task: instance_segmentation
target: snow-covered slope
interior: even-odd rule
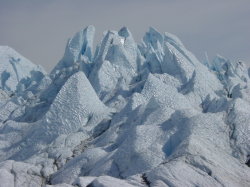
[[[36,69],[34,65],[28,63],[30,68],[25,68],[27,62],[18,60],[18,65],[13,66],[9,56],[9,49],[1,52],[1,63],[2,85],[0,92],[0,186],[82,186],[94,187],[141,186],[159,187],[170,186],[250,186],[250,106],[249,73],[243,62],[232,62],[218,55],[213,61],[202,63],[190,52],[186,48],[176,36],[168,33],[161,34],[151,27],[145,35],[141,43],[136,44],[130,31],[125,26],[119,31],[106,31],[101,42],[93,51],[94,27],[90,26],[77,33],[67,44],[64,56],[48,76],[41,70]],[[20,86],[20,77],[26,77],[37,82],[27,87]],[[33,70],[42,72],[32,75]],[[8,70],[10,76],[5,75]],[[14,94],[10,95],[10,89]],[[20,72],[16,74],[11,71]]]

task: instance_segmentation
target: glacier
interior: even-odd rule
[[[169,33],[159,33],[155,28],[149,28],[140,43],[136,42],[128,28],[124,27],[117,31],[105,31],[101,42],[94,47],[95,26],[89,26],[77,33],[68,41],[62,58],[50,73],[46,73],[42,67],[35,65],[11,48],[6,46],[0,46],[0,72],[1,76],[0,93],[0,187],[34,187],[38,186],[53,187],[101,187],[136,186],[140,187],[225,186],[250,186],[250,69],[241,61],[233,62],[219,55],[211,61],[200,62],[184,45],[177,37]]]

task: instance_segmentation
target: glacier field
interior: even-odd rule
[[[101,41],[94,49],[93,44],[95,30],[94,26],[88,26],[69,39],[63,57],[49,74],[40,66],[34,64],[11,48],[6,46],[0,46],[0,187],[134,187],[250,187],[250,69],[242,62],[233,62],[221,56],[217,56],[211,61],[200,62],[182,43],[176,36],[168,33],[162,34],[150,27],[139,44],[135,42],[130,31],[125,27],[117,31],[106,31]]]

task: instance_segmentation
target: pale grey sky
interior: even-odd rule
[[[218,53],[232,60],[242,60],[250,63],[250,0],[0,0],[0,45],[7,45],[13,48],[36,64],[40,64],[50,71],[63,55],[67,39],[71,37],[76,32],[88,25],[95,25],[97,32],[96,41],[99,41],[103,32],[108,29],[117,30],[123,26],[127,26],[133,34],[136,40],[140,41],[149,26],[152,26],[162,33],[166,31],[175,34],[183,41],[184,45],[196,55],[200,60],[204,59],[204,52],[207,51],[210,58]]]

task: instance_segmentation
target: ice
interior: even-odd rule
[[[249,71],[242,61],[233,62],[219,55],[212,61],[203,64],[189,51],[177,37],[169,33],[162,34],[153,28],[149,28],[140,43],[136,43],[129,29],[124,27],[117,31],[107,31],[93,53],[94,27],[90,26],[77,33],[68,42],[62,59],[49,75],[8,47],[0,47],[0,70],[1,75],[0,104],[0,186],[52,186],[96,186],[116,186],[150,186],[155,187],[178,186],[250,186],[250,170],[249,166],[250,154],[250,125],[250,98]]]
[[[145,58],[146,63],[145,65],[149,67],[150,72],[155,73],[161,73],[162,71],[162,63],[164,54],[163,50],[163,46],[164,40],[162,35],[157,31],[153,28],[150,28],[143,38],[143,43],[140,49],[142,53]]]
[[[35,74],[39,74],[46,75],[46,74],[42,67],[40,66],[35,65],[25,58],[19,54],[13,49],[7,46],[0,46],[0,64],[1,62],[0,71],[0,75],[1,79],[0,88],[8,92],[16,92],[18,88],[18,86],[17,88],[18,83],[22,82],[26,83],[26,87],[30,86],[31,81],[34,81],[39,82],[41,78],[41,77],[35,75]],[[29,80],[29,82],[26,81]]]
[[[57,64],[55,68],[53,69],[51,74],[54,74],[57,70],[61,70],[63,68],[67,68],[73,65],[77,62],[80,62],[82,58],[82,56],[84,56],[88,58],[88,60],[91,60],[92,58],[93,49],[92,49],[95,30],[94,26],[88,26],[88,27],[75,34],[68,42],[66,47],[64,55],[61,61]]]
[[[90,74],[89,79],[91,83],[96,91],[99,97],[105,102],[118,93],[115,92],[122,90],[128,90],[128,85],[137,74],[136,72],[138,68],[138,64],[137,60],[138,52],[137,46],[129,30],[124,27],[119,32],[109,31],[107,33],[104,37],[97,55],[94,61],[94,66]],[[124,44],[120,43],[121,39],[124,40]]]
[[[103,118],[108,116],[110,110],[100,101],[93,89],[91,85],[86,77],[83,72],[78,72],[70,77],[60,91],[50,107],[49,111],[46,114],[44,120],[49,121],[50,124],[54,124],[55,132],[60,134],[69,133],[76,130],[81,127],[87,125],[89,126],[98,124]],[[51,125],[48,124],[49,129]],[[55,118],[54,116],[58,116]]]
[[[242,94],[242,89],[249,87],[249,78],[248,74],[247,69],[243,63],[239,61],[234,63],[223,57],[219,55],[217,55],[213,61],[211,67],[217,74],[218,79],[222,82],[223,85],[228,97],[238,98],[240,97],[241,99],[243,92]]]
[[[50,107],[48,111],[42,119],[33,124],[31,128],[26,130],[23,141],[23,149],[18,150],[18,144],[9,148],[9,153],[14,152],[15,154],[12,153],[14,158],[24,160],[29,158],[33,154],[41,148],[48,144],[51,144],[58,136],[63,135],[68,135],[82,131],[84,131],[79,138],[88,138],[89,134],[103,119],[109,119],[109,115],[110,111],[104,104],[103,105],[97,96],[96,96],[94,91],[88,80],[85,76],[83,72],[78,72],[70,77],[60,91]],[[75,146],[80,143],[80,140],[73,142],[75,140],[73,139],[69,141],[71,141],[73,145],[69,144],[69,145],[65,142],[64,146],[68,148],[73,148],[70,146]],[[3,131],[2,133],[5,134],[5,139],[11,136]],[[13,139],[17,142],[23,140]],[[68,139],[63,141],[69,140],[68,136],[67,138]],[[7,123],[4,130],[6,129]],[[74,135],[77,137],[77,134]],[[63,147],[59,147],[62,149]]]
[[[9,96],[4,90],[0,89],[0,103],[3,103],[4,101],[9,99]]]
[[[100,177],[99,177],[92,182],[90,184],[94,187],[114,187],[118,186],[129,187],[133,187],[135,186],[128,183],[125,181],[118,179],[108,176],[102,176]]]
[[[228,117],[228,123],[230,124],[231,132],[230,131],[232,141],[231,142],[234,146],[233,145],[234,149],[233,150],[236,157],[241,159],[242,162],[247,162],[248,158],[250,154],[250,137],[249,139],[250,128],[249,124],[250,116],[249,112],[250,108],[250,103],[246,102],[239,98],[234,101],[233,106],[229,112]]]
[[[35,166],[34,165],[21,162],[16,162],[12,160],[10,160],[3,163],[0,163],[0,179],[1,183],[0,186],[6,187],[6,186],[10,187],[21,186],[34,186],[34,187],[38,186],[42,186],[44,182],[44,178],[41,177],[39,173],[39,167]]]

